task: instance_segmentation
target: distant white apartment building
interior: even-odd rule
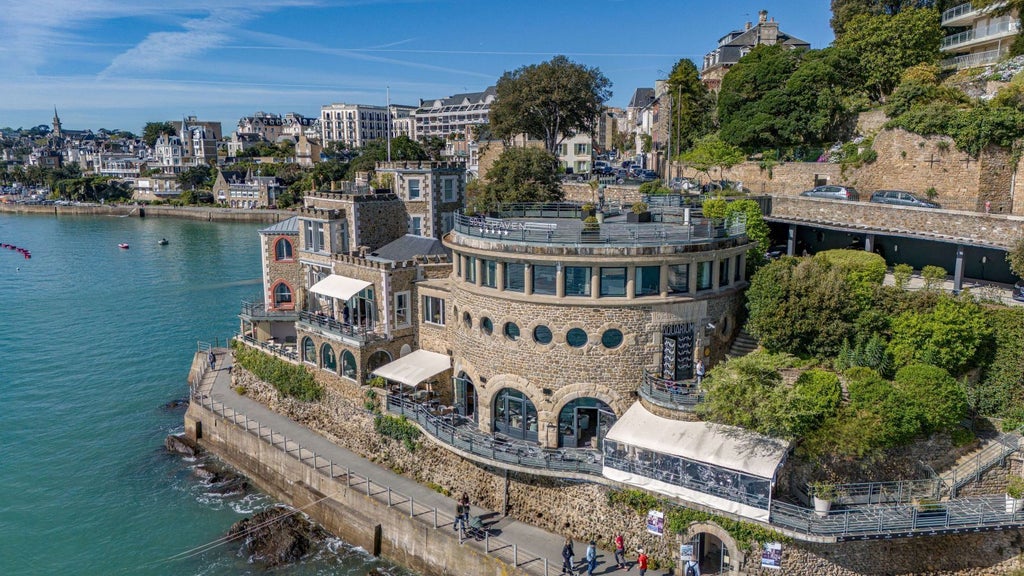
[[[416,107],[401,105],[384,106],[338,103],[322,106],[320,120],[321,138],[324,145],[333,142],[342,142],[350,148],[360,148],[370,141],[387,139],[389,127],[392,138],[402,134],[415,139],[414,127],[410,116]]]
[[[305,134],[307,138],[319,138],[320,134],[318,118],[308,117],[292,112],[282,115],[258,111],[254,115],[243,117],[237,122],[236,135],[259,135],[263,141],[275,142],[284,135],[296,140],[300,134]]]
[[[941,17],[941,25],[952,30],[942,41],[941,50],[946,57],[943,61],[943,67],[959,69],[969,68],[994,63],[1007,54],[1020,28],[1019,14],[1014,9],[1004,13],[1007,2],[998,2],[984,8],[976,8],[969,2],[945,10]]]
[[[465,134],[470,126],[488,124],[490,107],[496,98],[496,87],[492,86],[481,92],[457,94],[450,97],[431,100],[420,100],[420,104],[414,113],[416,137],[421,139],[432,136],[446,137],[451,133]]]

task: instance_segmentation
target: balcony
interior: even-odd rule
[[[244,319],[250,321],[269,321],[292,322],[296,321],[299,316],[298,312],[293,310],[268,310],[263,302],[243,300],[240,315]]]
[[[941,51],[950,51],[966,49],[978,45],[1015,35],[1020,29],[1020,24],[1017,18],[994,21],[986,26],[982,26],[943,38],[941,46]]]
[[[695,380],[675,381],[658,377],[645,370],[638,392],[641,398],[660,407],[680,411],[693,412],[696,408],[705,398],[705,392],[696,386]]]
[[[965,3],[948,9],[943,12],[941,18],[941,25],[945,27],[970,25],[973,20],[979,16],[1005,6],[1005,2],[1000,2],[985,8],[975,9],[971,3]]]
[[[997,62],[1008,53],[1010,47],[1004,47],[982,52],[957,56],[943,60],[941,64],[942,68],[960,70],[992,64]]]
[[[326,315],[301,310],[298,314],[298,324],[307,329],[318,330],[327,334],[357,341],[363,343],[375,340],[383,339],[387,336],[382,332],[378,332],[375,328],[345,323]]]

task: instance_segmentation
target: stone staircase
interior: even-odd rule
[[[727,358],[735,358],[744,356],[756,350],[758,346],[758,342],[748,333],[744,329],[740,329],[727,354]]]
[[[939,477],[951,495],[955,496],[960,488],[969,483],[980,479],[981,475],[988,470],[1002,463],[1008,455],[1017,450],[1020,444],[1021,437],[1018,432],[1006,434],[1001,434],[993,438],[983,440],[977,449],[960,457],[952,467],[942,472]]]

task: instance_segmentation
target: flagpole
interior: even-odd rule
[[[391,140],[392,136],[391,119],[390,96],[390,89],[388,85],[387,90],[387,160],[390,164],[391,160]]]

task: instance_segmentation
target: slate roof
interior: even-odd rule
[[[407,234],[369,254],[370,258],[398,262],[409,260],[418,256],[441,255],[447,255],[448,251],[437,238]]]
[[[654,88],[637,88],[634,93],[628,105],[629,108],[643,108],[649,105],[655,101],[655,92]]]
[[[299,220],[297,216],[294,216],[278,222],[266,228],[259,230],[259,233],[264,234],[293,234],[297,235],[299,232]]]

